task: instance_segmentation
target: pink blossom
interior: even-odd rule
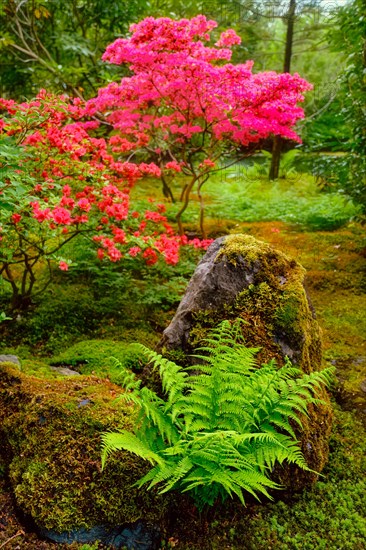
[[[146,220],[150,220],[156,223],[158,223],[156,222],[166,221],[166,217],[159,213],[160,212],[146,211],[145,214],[145,218]]]
[[[181,172],[181,167],[179,163],[175,161],[171,161],[167,163],[166,162],[165,168],[168,169],[178,172]]]
[[[42,223],[42,222],[51,218],[51,212],[49,208],[41,209],[40,210],[39,205],[36,201],[36,203],[33,203],[33,212],[33,216],[38,222]]]
[[[225,47],[239,44],[241,43],[241,39],[232,28],[227,30],[221,33],[219,41],[215,44],[216,46],[221,47]]]
[[[52,211],[51,215],[56,224],[69,225],[73,222],[72,221],[71,215],[69,211],[62,207],[57,207]]]
[[[137,246],[136,246],[129,248],[129,255],[133,257],[137,256],[141,251],[141,248]]]
[[[86,211],[86,212],[90,211],[91,207],[91,205],[88,199],[84,198],[82,198],[77,202],[77,206],[82,210]]]
[[[68,196],[70,196],[71,192],[71,188],[70,185],[64,185],[62,189],[62,191],[63,195]]]
[[[112,246],[107,249],[107,253],[109,257],[112,262],[116,262],[120,260],[122,257],[122,253],[116,248]]]
[[[59,264],[59,269],[63,271],[67,271],[69,269],[69,265],[68,263],[64,261],[60,261]]]

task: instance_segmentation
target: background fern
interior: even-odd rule
[[[188,369],[184,369],[143,346],[138,346],[159,372],[165,396],[164,400],[146,387],[141,387],[134,374],[124,368],[122,375],[122,384],[126,390],[121,399],[126,402],[132,402],[138,407],[139,415],[135,432],[103,433],[102,438],[102,461],[103,467],[110,452],[125,449],[153,463],[152,469],[136,483],[140,487],[147,483],[149,489],[159,484],[161,493],[173,490],[190,491],[198,507],[215,504],[216,499],[236,495],[244,505],[246,492],[258,498],[260,494],[270,497],[268,490],[281,487],[269,478],[275,464],[286,461],[308,470],[292,426],[295,422],[301,429],[301,416],[307,414],[307,405],[320,403],[316,390],[329,383],[334,369],[330,368],[306,375],[288,362],[280,368],[272,361],[258,369],[255,360],[256,349],[246,347],[242,340],[239,319],[232,326],[228,320],[211,332],[203,347],[198,349],[196,357],[201,363]]]

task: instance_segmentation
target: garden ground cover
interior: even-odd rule
[[[307,269],[307,287],[323,331],[324,361],[336,366],[338,382],[332,389],[335,406],[335,419],[331,443],[330,460],[318,483],[302,495],[282,495],[277,503],[251,504],[245,509],[239,506],[222,507],[201,518],[193,508],[190,515],[172,522],[171,531],[165,534],[166,546],[184,550],[229,548],[233,550],[246,549],[364,549],[366,537],[365,437],[366,415],[365,369],[366,363],[366,270],[364,228],[353,221],[342,227],[340,220],[332,228],[307,223],[286,223],[273,203],[271,221],[245,221],[245,216],[240,217],[240,201],[235,201],[230,217],[224,208],[219,216],[215,216],[215,186],[207,202],[214,215],[206,221],[209,232],[215,236],[227,233],[244,232],[266,241],[295,259]],[[118,355],[135,364],[139,362],[130,351],[125,355],[126,344],[137,340],[153,347],[172,316],[198,258],[192,255],[184,258],[180,267],[165,266],[141,272],[137,266],[129,270],[114,268],[104,282],[95,278],[100,267],[83,269],[81,261],[76,276],[60,273],[53,288],[30,314],[9,325],[4,324],[2,353],[15,353],[23,359],[23,369],[28,373],[45,376],[51,363],[74,367],[83,366],[96,373],[106,374],[108,355]],[[0,545],[6,543],[6,548],[48,549],[64,547],[39,540],[28,526],[25,530],[16,516],[3,478],[0,500]],[[268,193],[258,193],[258,188],[267,186],[257,181],[252,184],[252,202],[257,198],[259,220],[261,216],[260,204],[270,204]],[[296,206],[297,197],[294,191],[291,208],[300,222],[303,210]],[[318,196],[310,182],[304,200]],[[194,232],[194,216],[189,217],[189,211],[185,219],[188,229]],[[231,201],[235,190],[227,187],[227,205]],[[342,209],[333,219],[339,220],[345,214]],[[288,181],[277,184],[289,188],[292,183]],[[169,281],[168,294],[163,294]]]

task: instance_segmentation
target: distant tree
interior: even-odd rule
[[[66,92],[87,97],[95,94],[100,85],[115,76],[112,67],[109,71],[100,59],[107,44],[117,36],[126,35],[130,23],[142,16],[147,3],[139,0],[124,2],[112,2],[108,0],[54,0],[50,3],[39,0],[3,0],[0,4],[0,63],[1,67],[0,86],[0,95],[18,99],[34,97],[42,87],[55,92]]]
[[[364,217],[366,214],[366,159],[365,155],[366,149],[366,13],[364,0],[354,0],[339,8],[337,14],[337,24],[331,33],[331,37],[334,49],[340,53],[345,53],[347,57],[346,67],[340,80],[341,87],[339,96],[341,100],[342,107],[338,115],[339,119],[347,125],[350,129],[348,142],[345,147],[348,154],[331,165],[328,175],[329,181],[336,184],[340,192],[352,197],[355,202],[362,205]]]

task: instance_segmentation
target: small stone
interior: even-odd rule
[[[74,376],[76,375],[80,376],[80,373],[66,367],[56,367],[52,366],[49,368],[55,372],[56,372],[65,376]]]
[[[91,400],[86,398],[87,399],[82,399],[78,404],[78,408],[85,406],[91,403]]]
[[[20,361],[18,357],[14,355],[0,355],[0,363],[6,362],[10,362],[15,364],[19,366],[21,365]]]

